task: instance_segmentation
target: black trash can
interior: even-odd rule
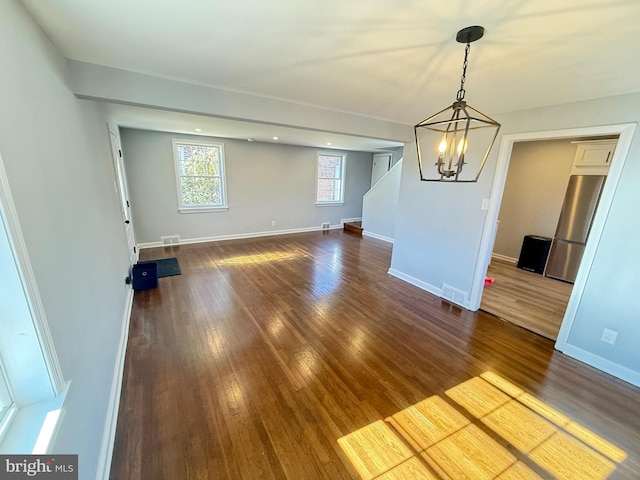
[[[137,291],[145,290],[158,287],[157,264],[158,263],[151,262],[147,263],[138,263],[133,266],[133,289]]]
[[[543,275],[552,240],[551,238],[544,237],[533,235],[527,235],[524,238],[520,255],[517,267],[526,270]]]

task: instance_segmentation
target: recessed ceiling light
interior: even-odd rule
[[[331,146],[333,144],[331,142],[327,142],[326,144],[327,146]]]
[[[202,132],[202,129],[198,128],[196,128],[195,131],[198,132]]]
[[[274,139],[272,140],[277,140],[280,138],[276,136],[271,137]]]
[[[252,142],[255,140],[252,138],[248,138],[247,140],[248,142]]]

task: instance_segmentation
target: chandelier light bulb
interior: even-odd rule
[[[467,142],[466,138],[462,138],[459,143],[457,149],[458,155],[464,154],[466,152],[467,148]]]
[[[447,148],[447,143],[446,134],[442,139],[440,143],[438,148],[438,152],[439,154],[443,154],[446,152]]]

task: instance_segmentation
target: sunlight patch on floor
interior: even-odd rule
[[[560,479],[574,479],[597,480],[607,478],[626,457],[625,452],[493,372],[486,372],[446,391],[445,395],[454,403],[434,395],[383,420],[379,420],[339,439],[338,443],[363,480],[462,478],[487,479],[537,479],[550,474]]]
[[[292,251],[290,252],[272,252],[250,255],[237,256],[217,261],[218,264],[223,265],[243,265],[255,263],[260,263],[277,261],[290,260],[299,257],[304,256],[300,251]]]

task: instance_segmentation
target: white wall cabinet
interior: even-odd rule
[[[572,175],[581,174],[607,174],[617,144],[617,140],[606,139],[608,140],[576,141],[575,143],[577,147],[572,171]]]

